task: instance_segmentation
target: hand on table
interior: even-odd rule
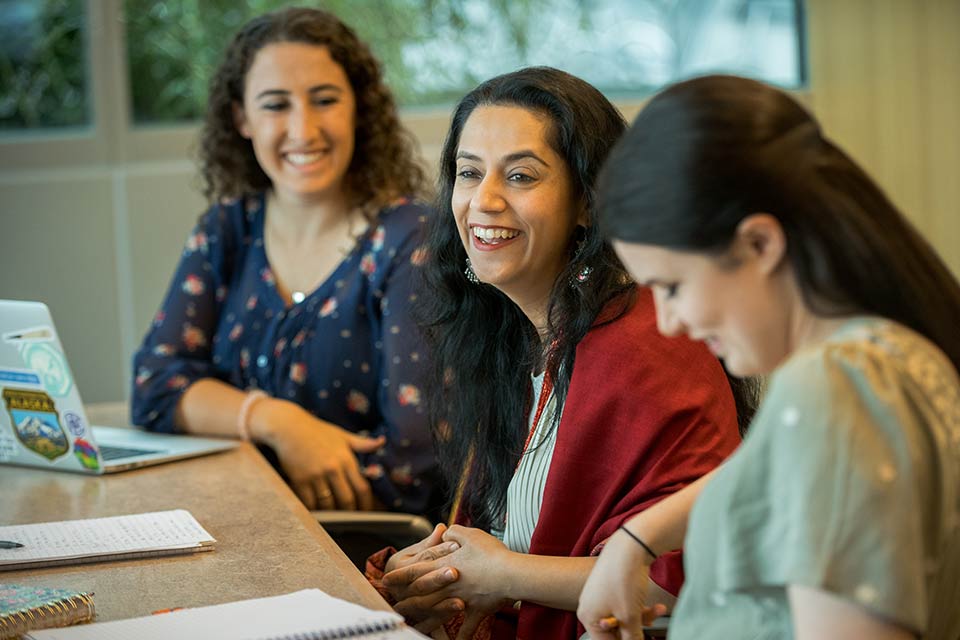
[[[288,402],[272,400],[270,419],[273,424],[270,437],[263,439],[274,449],[294,491],[309,509],[370,510],[374,508],[374,500],[368,480],[362,475],[356,454],[374,452],[385,445],[385,437],[371,438],[358,435],[316,418],[298,406]]]
[[[651,605],[647,601],[647,587],[649,583],[649,565],[651,558],[643,548],[621,531],[617,531],[607,542],[590,574],[581,595],[577,615],[593,640],[633,639],[643,639],[643,626],[668,611],[664,604]],[[614,625],[610,623],[611,616],[617,621]]]

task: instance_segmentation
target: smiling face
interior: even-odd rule
[[[451,203],[460,236],[474,270],[481,281],[497,287],[530,315],[529,307],[546,305],[555,280],[569,259],[569,247],[575,227],[586,222],[586,213],[578,201],[566,161],[549,144],[552,122],[545,116],[517,106],[478,106],[464,124],[456,154],[456,173]]]
[[[355,96],[345,72],[331,57],[326,47],[294,42],[280,42],[265,46],[256,55],[246,75],[243,104],[235,106],[236,125],[241,135],[251,140],[257,161],[270,179],[278,199],[296,202],[342,197],[342,183],[353,156],[355,140]]]
[[[652,287],[656,304],[658,329],[667,336],[686,335],[693,339],[704,341],[713,353],[722,359],[730,373],[741,377],[768,373],[777,367],[797,346],[797,318],[807,315],[788,266],[781,263],[782,249],[768,244],[756,244],[756,238],[738,236],[727,255],[716,257],[701,253],[673,250],[650,245],[614,241],[614,249],[636,281]]]

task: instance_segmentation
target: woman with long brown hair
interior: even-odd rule
[[[579,616],[594,638],[640,638],[643,617],[655,603],[642,592],[647,568],[660,553],[684,542],[686,581],[670,626],[670,638],[908,639],[954,640],[960,636],[960,425],[960,286],[934,251],[883,194],[877,185],[824,135],[814,118],[785,93],[752,80],[714,75],[674,85],[653,99],[609,157],[601,182],[603,226],[632,275],[654,288],[661,333],[702,339],[736,375],[772,374],[767,392],[742,446],[719,470],[630,520],[605,548],[581,596]]]

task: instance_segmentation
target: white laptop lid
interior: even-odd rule
[[[155,434],[129,429],[92,428],[87,419],[79,392],[47,306],[38,302],[0,300],[0,438],[0,462],[66,471],[97,474],[143,466],[228,449],[236,445],[233,441]],[[116,460],[105,461],[104,451],[117,455]]]

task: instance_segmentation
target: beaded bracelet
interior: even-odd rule
[[[240,407],[237,420],[237,427],[240,438],[245,441],[249,441],[251,438],[249,430],[249,419],[252,409],[257,402],[268,397],[264,391],[257,389],[253,389],[247,393]]]
[[[618,528],[622,530],[640,545],[653,559],[653,560],[657,560],[658,556],[653,551],[641,538],[628,529],[623,525]]]

